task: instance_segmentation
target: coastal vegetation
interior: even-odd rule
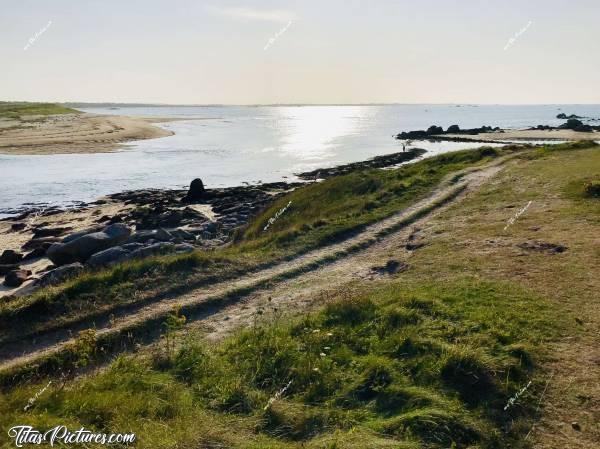
[[[600,204],[588,191],[600,169],[598,145],[589,142],[540,147],[508,146],[450,153],[391,170],[360,171],[303,187],[277,200],[240,231],[229,247],[206,253],[155,257],[93,272],[25,298],[5,301],[0,312],[4,323],[17,319],[26,331],[27,319],[35,309],[49,320],[80,319],[99,307],[155,298],[151,295],[180,293],[213,280],[234,277],[345,238],[431,194],[439,185],[457,183],[466,171],[512,155],[495,179],[428,220],[424,246],[410,254],[409,270],[382,277],[376,283],[358,279],[334,289],[309,313],[283,314],[275,301],[255,315],[253,323],[219,342],[206,342],[200,332],[187,332],[185,314],[176,309],[153,327],[164,338],[131,354],[122,354],[95,370],[95,361],[108,361],[92,329],[82,332],[67,353],[56,358],[53,386],[36,396],[48,382],[43,373],[10,385],[0,396],[0,423],[4,429],[25,422],[43,430],[61,424],[98,430],[136,433],[138,447],[169,448],[486,448],[530,448],[542,400],[552,400],[571,410],[599,391],[591,383],[575,383],[555,364],[549,373],[551,350],[567,333],[577,339],[568,349],[577,363],[588,363],[582,354],[598,345],[593,334],[586,331],[586,322],[599,314],[594,299],[600,286],[595,271]],[[548,397],[549,378],[561,387],[565,397]],[[506,230],[506,221],[530,201],[532,205]],[[289,203],[289,208],[264,231],[269,219]],[[576,426],[589,429],[594,423],[578,421]],[[26,411],[22,409],[35,396],[35,403]]]
[[[10,102],[0,102],[0,118],[3,118],[17,120],[23,120],[29,116],[44,116],[60,114],[67,114],[78,113],[78,111],[61,105],[50,103]]]
[[[302,187],[287,195],[283,196],[252,220],[246,228],[240,229],[232,245],[212,251],[177,256],[167,255],[119,264],[111,269],[99,271],[88,271],[61,285],[40,290],[29,296],[5,300],[0,303],[0,324],[6,324],[16,319],[21,321],[18,337],[89,318],[129,305],[148,302],[182,293],[187,290],[238,276],[245,272],[259,269],[349,237],[373,223],[410,206],[431,193],[446,176],[463,169],[484,164],[502,155],[518,151],[522,147],[510,146],[500,150],[487,147],[445,154],[426,159],[391,170],[373,170],[359,171]],[[289,208],[267,231],[263,230],[270,218],[292,201]],[[0,339],[6,341],[17,337],[6,325]]]
[[[175,351],[166,341],[144,356],[120,356],[104,371],[70,383],[66,388],[57,387],[38,398],[31,412],[21,408],[42,384],[34,384],[14,389],[0,399],[0,421],[4,429],[19,421],[34,424],[36,428],[50,428],[58,422],[78,427],[136,433],[140,447],[166,448],[177,447],[309,448],[468,447],[498,448],[510,441],[514,447],[525,447],[519,440],[531,414],[541,385],[530,388],[508,412],[503,410],[511,395],[526,382],[536,361],[535,347],[551,333],[546,305],[533,294],[505,283],[485,282],[464,278],[443,286],[428,283],[414,288],[405,288],[399,280],[382,288],[339,291],[321,311],[297,320],[277,317],[267,325],[258,323],[213,347],[190,333]],[[529,322],[531,307],[537,308],[537,319]]]

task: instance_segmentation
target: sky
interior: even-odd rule
[[[296,1],[88,0],[0,0],[0,100],[193,104],[267,104],[450,103],[517,104],[600,103],[600,25],[600,1],[596,0],[417,0],[300,0]]]

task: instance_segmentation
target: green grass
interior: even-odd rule
[[[60,423],[76,428],[82,426],[108,432],[136,432],[139,447],[166,448],[200,447],[263,448],[420,448],[483,448],[526,447],[522,437],[541,387],[536,382],[505,412],[504,407],[510,397],[530,380],[540,346],[553,335],[549,308],[542,299],[511,284],[486,282],[466,277],[443,285],[430,284],[406,288],[399,282],[360,293],[341,292],[335,300],[314,314],[290,321],[276,316],[267,324],[258,323],[212,348],[191,334],[178,349],[168,349],[163,341],[150,355],[121,356],[106,369],[61,387],[59,381],[39,397],[31,411],[23,412],[23,405],[48,382],[17,387],[0,397],[0,427],[5,429],[20,422],[45,429]],[[288,390],[268,407],[269,399],[289,383]]]
[[[452,227],[452,232],[434,239],[412,257],[411,267],[400,279],[369,288],[357,284],[338,292],[334,301],[307,317],[290,320],[273,313],[215,346],[191,334],[175,347],[163,340],[154,348],[133,356],[121,356],[106,368],[63,384],[58,380],[38,398],[32,411],[22,411],[28,400],[48,384],[46,380],[14,385],[0,395],[0,427],[4,429],[21,422],[44,429],[59,424],[138,434],[138,447],[167,448],[450,448],[493,449],[530,447],[526,438],[548,377],[541,367],[550,341],[573,327],[573,313],[564,311],[562,293],[593,300],[593,248],[577,248],[575,241],[568,243],[569,250],[560,257],[537,254],[517,259],[507,246],[491,250],[481,243],[499,234],[511,214],[503,206],[524,204],[535,195],[547,195],[555,202],[539,210],[533,207],[511,228],[512,233],[542,223],[550,241],[562,242],[560,232],[571,237],[577,224],[577,239],[592,243],[599,202],[584,195],[584,185],[594,179],[595,154],[583,150],[596,147],[588,142],[532,151],[507,169],[498,180],[443,212],[438,225]],[[160,257],[98,273],[92,273],[43,293],[53,308],[52,301],[92,301],[140,278],[147,284],[157,277],[156,284],[190,282],[191,272],[226,273],[229,264],[245,260],[249,265],[323,244],[318,238],[336,232],[337,219],[350,211],[355,214],[343,232],[348,232],[415,200],[400,198],[387,210],[386,203],[372,209],[359,207],[362,194],[370,199],[397,183],[398,170],[349,174],[345,184],[334,178],[329,186],[338,188],[337,196],[317,205],[336,219],[308,229],[303,225],[325,219],[318,208],[294,216],[293,205],[314,206],[325,183],[304,187],[305,196],[283,198],[239,233],[236,244],[215,254]],[[455,168],[490,160],[491,155],[461,153],[402,172],[406,178],[431,175],[439,180]],[[57,372],[105,357],[94,345],[92,334],[82,334]],[[292,207],[269,229],[274,235],[260,231],[269,218],[292,199]],[[532,384],[507,411],[504,406],[531,380]],[[282,242],[278,237],[298,228],[301,234]],[[271,398],[289,383],[285,394],[265,409]],[[118,301],[143,291],[144,285],[136,286]],[[413,194],[432,191],[415,182]],[[371,193],[368,180],[371,176],[381,184]],[[221,267],[209,265],[217,255],[223,258]],[[258,239],[270,249],[252,248]],[[336,197],[346,205],[336,212]]]
[[[366,170],[328,179],[323,182],[305,186],[275,201],[273,205],[254,218],[247,228],[239,230],[233,245],[211,252],[197,252],[191,255],[158,257],[141,261],[125,263],[105,271],[86,273],[60,286],[41,290],[28,297],[6,300],[0,304],[0,324],[5,323],[5,333],[0,336],[5,339],[11,328],[8,324],[18,318],[22,325],[18,333],[39,331],[43,327],[67,323],[93,313],[103,313],[115,308],[180,293],[188,289],[237,276],[242,273],[345,239],[372,223],[410,206],[426,196],[449,174],[465,168],[483,164],[499,156],[523,148],[516,145],[500,150],[487,147],[444,154],[393,170]],[[266,232],[262,230],[269,219],[291,201],[291,205]],[[90,312],[89,304],[96,305]]]
[[[38,115],[46,116],[48,115],[63,114],[78,113],[78,111],[76,110],[52,103],[41,103],[19,102],[0,102],[0,118],[5,118],[18,120],[22,120],[25,116]]]

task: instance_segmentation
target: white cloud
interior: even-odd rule
[[[274,22],[282,23],[286,23],[294,19],[294,15],[292,12],[285,10],[266,10],[254,9],[246,7],[218,7],[212,6],[207,9],[214,13],[232,18],[238,20],[254,20]]]

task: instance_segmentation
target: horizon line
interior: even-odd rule
[[[125,102],[103,101],[46,101],[0,100],[0,103],[46,103],[75,106],[76,105],[95,105],[118,106],[141,107],[153,106],[162,107],[267,107],[313,106],[420,106],[424,105],[431,106],[581,106],[600,105],[600,103],[484,103],[462,102],[432,103],[425,102],[421,103],[411,102],[407,103],[399,102],[371,102],[349,103],[173,103],[151,102]]]

